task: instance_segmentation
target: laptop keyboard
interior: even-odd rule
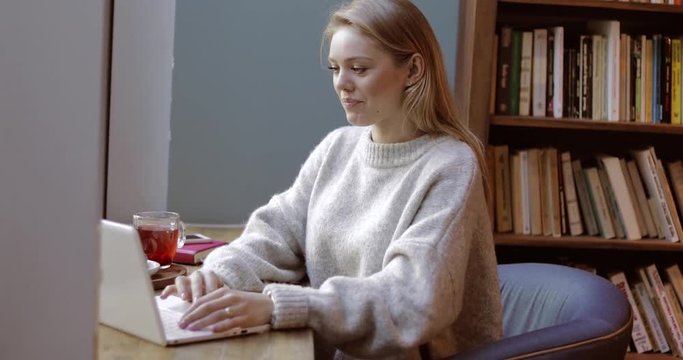
[[[184,338],[195,337],[204,333],[212,333],[209,331],[194,331],[182,329],[178,326],[178,323],[182,315],[182,314],[168,309],[160,308],[159,312],[161,320],[167,339],[175,339]]]

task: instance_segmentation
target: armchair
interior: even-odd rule
[[[623,359],[630,339],[632,320],[631,308],[626,298],[620,290],[606,279],[581,270],[565,266],[535,263],[498,265],[503,309],[503,339],[453,356],[451,360],[483,359]]]

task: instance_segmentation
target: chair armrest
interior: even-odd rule
[[[631,324],[630,320],[623,328],[614,329],[612,325],[602,320],[596,319],[578,319],[568,323],[541,329],[502,339],[455,355],[447,359],[453,360],[490,359],[529,358],[559,351],[566,351],[574,347],[589,346],[593,343],[615,338],[621,333],[627,333],[625,338],[627,344],[630,334]],[[625,344],[622,349],[627,349]]]

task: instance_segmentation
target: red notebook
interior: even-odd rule
[[[177,249],[173,262],[177,263],[194,265],[202,263],[203,261],[210,252],[214,249],[227,244],[224,241],[212,240],[210,242],[191,244],[186,244],[181,248]]]

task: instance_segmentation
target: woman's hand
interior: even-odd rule
[[[223,287],[195,300],[179,322],[179,326],[184,329],[195,330],[207,329],[217,333],[234,328],[246,328],[270,323],[274,308],[274,304],[269,296],[259,293],[238,291]]]
[[[167,286],[162,292],[160,296],[163,300],[164,299],[171,295],[175,295],[188,302],[193,302],[198,298],[224,287],[224,284],[217,274],[210,270],[199,269],[189,276],[182,276],[176,277],[174,285]]]

